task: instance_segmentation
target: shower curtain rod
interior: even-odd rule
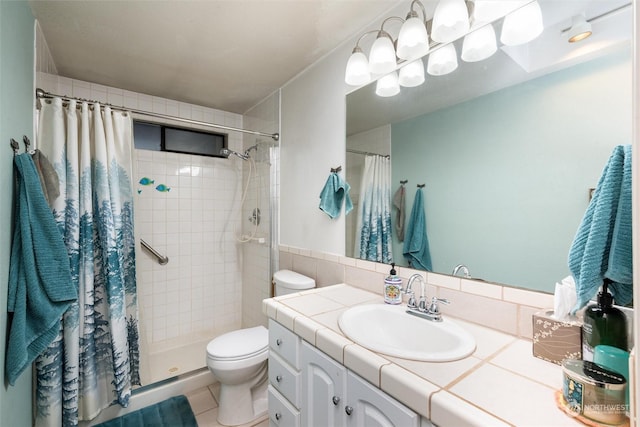
[[[390,155],[384,155],[376,153],[369,152],[356,150],[350,149],[346,149],[346,152],[357,154],[366,155],[375,155],[383,157],[390,158]]]
[[[55,98],[59,98],[65,101],[69,101],[73,100],[99,103],[103,106],[108,106],[115,109],[126,111],[136,114],[153,117],[165,119],[214,128],[238,132],[260,136],[264,136],[269,137],[276,141],[279,141],[279,133],[275,133],[271,134],[252,130],[233,127],[189,119],[170,115],[128,108],[86,99],[59,95],[44,91],[43,89],[37,88],[36,91],[36,98],[50,99]]]

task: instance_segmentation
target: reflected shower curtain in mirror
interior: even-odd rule
[[[50,204],[64,239],[71,262],[72,281],[78,288],[78,302],[73,304],[64,315],[59,336],[36,361],[36,426],[76,425],[78,421],[94,418],[102,409],[115,402],[127,407],[132,384],[139,384],[138,369],[138,322],[135,274],[135,243],[133,229],[132,156],[132,120],[130,114],[94,104],[70,102],[64,106],[61,99],[42,101],[38,126],[38,147],[53,165],[59,177],[60,196]]]
[[[354,256],[357,258],[386,263],[392,263],[391,213],[390,158],[378,155],[366,155],[360,190],[361,196],[357,216]]]

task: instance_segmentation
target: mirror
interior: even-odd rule
[[[418,184],[424,184],[426,229],[434,272],[450,274],[457,264],[467,265],[472,278],[540,291],[553,292],[555,283],[570,274],[567,265],[568,251],[589,202],[590,190],[595,187],[614,146],[631,143],[632,46],[631,9],[625,1],[583,1],[540,0],[545,26],[543,34],[527,45],[500,48],[490,59],[475,63],[459,62],[459,69],[445,76],[427,76],[427,81],[419,87],[405,88],[396,97],[384,98],[375,95],[375,82],[347,94],[347,147],[346,178],[352,187],[351,194],[356,210],[359,202],[359,176],[366,153],[391,154],[391,196],[406,179],[406,215],[408,219]],[[607,15],[593,22],[593,36],[579,43],[568,43],[565,34],[573,16],[580,13],[590,16]],[[353,256],[356,214],[347,217],[346,240],[347,256]],[[394,228],[393,258],[397,265],[407,265]],[[499,35],[500,21],[493,23]],[[461,40],[454,43],[460,53]],[[391,214],[394,225],[396,209]]]

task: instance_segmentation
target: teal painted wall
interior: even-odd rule
[[[411,210],[417,184],[425,183],[426,220],[434,271],[450,274],[455,265],[465,263],[474,277],[521,287],[552,292],[555,282],[568,275],[567,259],[570,246],[588,203],[588,188],[595,187],[614,145],[631,143],[631,50],[625,49],[615,54],[493,93],[449,108],[393,125],[392,132],[392,192],[401,180],[408,179],[407,218]],[[394,259],[404,261],[401,244],[394,238]]]
[[[0,374],[2,381],[0,388],[0,427],[32,426],[32,376],[30,371],[23,372],[15,386],[9,386],[5,380],[5,345],[7,333],[7,304],[8,276],[11,240],[12,220],[11,216],[13,195],[12,161],[13,155],[9,145],[10,137],[22,142],[22,136],[26,135],[33,140],[33,132],[34,18],[26,1],[10,1],[0,0],[0,143],[0,239],[0,342],[2,346],[0,353]]]

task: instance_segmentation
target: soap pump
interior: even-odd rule
[[[388,276],[384,279],[384,302],[390,304],[400,304],[402,301],[402,281],[400,277],[398,277],[395,268],[395,263],[392,263],[391,266],[392,267]]]
[[[585,310],[582,335],[583,360],[593,361],[594,353],[594,348],[598,345],[607,345],[619,348],[626,351],[628,349],[627,332],[627,322],[626,315],[620,310],[613,306],[613,297],[608,291],[608,285],[612,282],[606,278],[602,286],[602,290],[597,297],[597,303],[588,306]]]

